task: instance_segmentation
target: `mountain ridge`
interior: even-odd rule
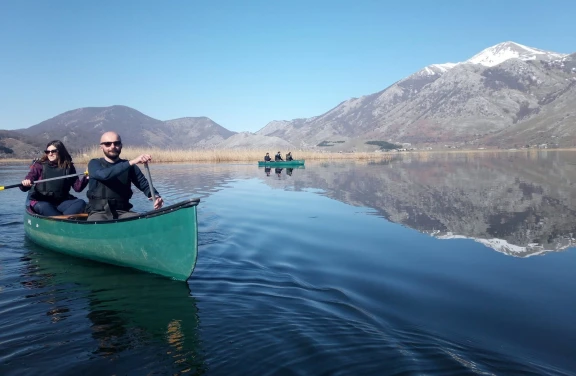
[[[283,122],[284,128],[277,127],[278,121],[272,122],[256,133],[264,135],[272,135],[283,138],[299,146],[305,146],[311,142],[320,143],[331,138],[347,139],[360,137],[427,146],[434,144],[453,144],[462,147],[486,146],[497,147],[508,147],[510,142],[500,142],[495,135],[514,125],[531,119],[539,113],[554,114],[552,103],[557,92],[571,93],[571,81],[576,80],[576,67],[572,66],[575,54],[567,55],[532,48],[512,42],[505,42],[485,49],[462,63],[433,64],[396,82],[380,92],[344,101],[324,114],[316,117]],[[530,143],[553,143],[558,140],[551,137],[544,137],[537,130],[521,140]],[[567,106],[563,106],[562,127],[572,124],[571,113]],[[564,146],[572,146],[571,142],[563,142]]]
[[[30,141],[21,144],[28,152],[53,139],[61,139],[74,151],[95,145],[103,131],[116,130],[132,145],[183,148],[260,148],[277,147],[342,151],[373,151],[379,147],[367,145],[365,141],[385,141],[397,144],[410,144],[414,147],[460,147],[464,148],[487,147],[507,148],[528,145],[575,146],[576,130],[574,126],[576,99],[576,53],[568,54],[547,51],[508,41],[486,48],[463,62],[431,64],[378,92],[344,100],[331,109],[317,116],[287,120],[273,120],[254,133],[230,131],[206,117],[187,117],[163,121],[150,117],[139,111],[126,106],[86,107],[68,111],[27,128],[11,131],[13,136]],[[9,143],[13,146],[21,142],[12,137]],[[7,148],[5,136],[0,145]]]

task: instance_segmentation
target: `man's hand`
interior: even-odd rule
[[[26,179],[21,182],[22,186],[27,187],[33,186],[32,185],[32,181],[28,179]]]
[[[164,203],[162,198],[161,197],[157,197],[154,203],[154,209],[156,210],[162,208],[163,204]],[[153,198],[149,198],[150,200]]]
[[[151,155],[145,154],[143,154],[129,161],[129,164],[132,165],[150,162],[152,159]]]

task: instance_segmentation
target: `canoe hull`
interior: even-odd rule
[[[291,161],[258,161],[258,166],[283,167],[298,166],[302,166],[305,164],[305,160],[293,160]]]
[[[56,219],[41,216],[25,210],[24,221],[25,232],[28,238],[38,245],[58,252],[111,264],[133,268],[165,276],[178,280],[186,280],[191,275],[197,260],[197,217],[196,206],[200,200],[194,199],[134,217],[120,220],[91,222],[78,220]]]

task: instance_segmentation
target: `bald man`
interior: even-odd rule
[[[101,136],[100,146],[105,158],[93,159],[88,163],[89,181],[89,188],[87,194],[89,201],[87,207],[89,221],[109,220],[135,216],[139,214],[129,210],[134,206],[129,201],[132,196],[131,184],[144,193],[147,197],[151,198],[151,192],[148,182],[136,164],[151,162],[152,158],[149,154],[143,154],[132,160],[124,160],[119,158],[123,147],[120,135],[115,132],[106,132]],[[163,200],[155,189],[156,200],[154,204],[154,209],[162,208]]]

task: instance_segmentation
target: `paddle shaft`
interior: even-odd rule
[[[155,192],[152,181],[151,174],[149,168],[148,163],[144,163],[146,177],[149,183],[149,187],[151,192],[153,206],[156,200]]]
[[[63,176],[45,179],[32,182],[33,185],[45,182],[56,180],[73,177],[85,175],[89,174],[87,172],[83,172],[83,173],[72,174]],[[19,184],[15,184],[6,186],[0,186],[0,191],[3,190],[19,187],[23,186],[22,185],[21,183],[17,183]]]

